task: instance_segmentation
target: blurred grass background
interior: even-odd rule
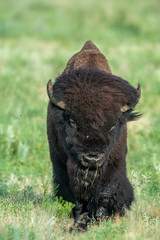
[[[102,1],[90,0],[85,1],[69,0],[38,0],[16,0],[0,0],[0,7],[0,239],[81,239],[85,238],[92,239],[104,239],[107,235],[107,239],[159,239],[160,233],[160,165],[159,161],[160,149],[160,35],[160,4],[158,0],[146,0]],[[54,80],[57,75],[61,73],[70,57],[82,47],[86,40],[92,40],[106,56],[110,64],[113,73],[127,80],[136,87],[139,82],[143,91],[137,110],[143,113],[143,117],[137,122],[129,123],[128,144],[129,151],[127,156],[129,177],[135,187],[136,203],[126,217],[119,223],[102,223],[100,227],[94,226],[88,231],[87,235],[75,233],[71,235],[64,229],[73,222],[67,218],[67,214],[70,210],[70,205],[61,204],[57,201],[54,205],[51,200],[52,190],[52,171],[50,162],[46,132],[46,112],[48,100],[46,90],[46,84],[50,77]]]

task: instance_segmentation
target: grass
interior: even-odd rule
[[[60,1],[42,0],[29,1],[1,0],[0,5],[0,104],[0,240],[39,239],[105,239],[158,240],[160,235],[160,165],[159,161],[160,151],[159,145],[160,141],[160,122],[159,118],[160,108],[160,62],[159,57],[160,45],[159,20],[160,22],[159,12],[160,8],[158,0],[148,1],[150,0],[134,1],[126,0],[118,2],[114,0],[88,1],[64,0]],[[53,203],[54,193],[52,183],[52,168],[50,163],[46,131],[46,112],[48,99],[46,92],[46,84],[49,79],[53,79],[62,72],[69,58],[82,47],[85,41],[90,39],[95,42],[108,59],[113,73],[126,79],[135,87],[140,83],[142,90],[141,100],[137,108],[143,115],[139,121],[128,124],[128,147],[129,151],[127,157],[129,179],[134,186],[136,200],[132,208],[123,219],[110,220],[106,223],[102,222],[99,227],[93,224],[86,233],[73,232],[71,235],[68,230],[74,221],[68,217],[72,205],[56,199]]]

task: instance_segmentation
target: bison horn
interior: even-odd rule
[[[121,108],[121,112],[125,112],[129,110],[131,107],[129,105],[125,105]]]
[[[47,92],[50,99],[52,103],[62,109],[65,109],[65,103],[62,101],[57,102],[53,95],[53,86],[51,80],[52,79],[50,79],[47,84]]]
[[[131,110],[131,106],[130,106],[126,104],[127,105],[125,105],[121,108],[121,112],[125,112],[129,110],[130,108]],[[141,88],[139,83],[137,89],[137,94],[138,98],[136,103],[136,105],[141,95]]]
[[[138,100],[140,98],[141,94],[141,87],[139,83],[137,89]]]

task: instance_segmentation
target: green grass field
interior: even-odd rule
[[[0,0],[0,7],[0,240],[38,240],[65,239],[132,240],[160,240],[160,234],[160,111],[160,4],[158,0],[126,0],[122,1],[112,0],[107,1],[85,0],[80,1],[74,0],[23,0]],[[86,40],[92,40],[106,56],[110,64],[113,73],[127,80],[135,87],[140,83],[142,90],[142,96],[137,108],[143,115],[140,120],[128,124],[128,147],[129,151],[127,157],[128,176],[134,187],[136,200],[131,209],[124,218],[117,221],[113,220],[102,222],[100,226],[92,225],[86,233],[73,232],[69,234],[69,229],[74,221],[68,215],[72,207],[71,203],[65,203],[61,200],[53,202],[52,169],[50,161],[46,132],[46,114],[48,99],[46,91],[46,83],[51,77],[53,81],[57,75],[61,73],[70,57],[81,48]]]

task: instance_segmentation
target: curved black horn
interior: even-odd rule
[[[50,99],[52,103],[59,107],[59,108],[64,109],[65,109],[65,104],[63,100],[58,102],[56,100],[54,97],[53,90],[53,85],[51,79],[50,79],[47,84],[47,92]]]

